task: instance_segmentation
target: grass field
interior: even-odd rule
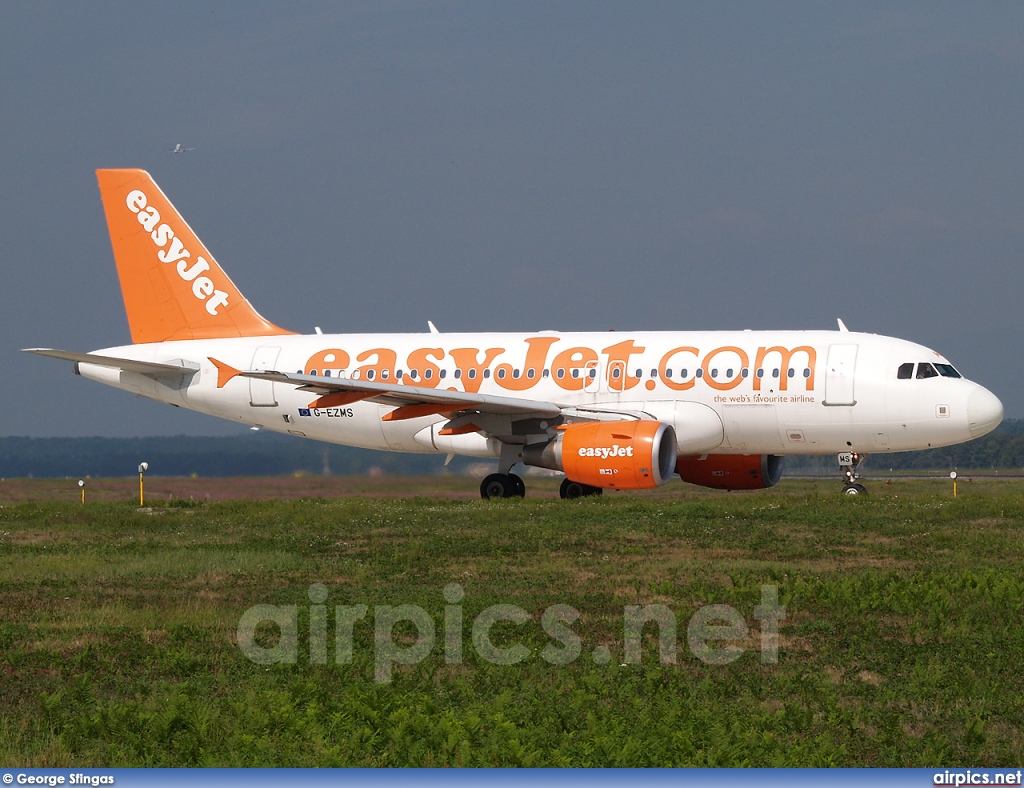
[[[620,494],[569,502],[554,500],[555,482],[534,480],[526,500],[481,502],[472,479],[386,481],[348,490],[362,495],[282,500],[218,500],[166,490],[140,512],[128,479],[125,498],[80,504],[68,482],[0,487],[0,762],[0,766],[339,765],[736,766],[740,765],[1001,766],[1024,761],[1024,481],[980,480],[963,485],[954,501],[949,480],[874,482],[871,497],[841,498],[836,481],[789,481],[762,493],[716,493],[674,483],[652,495]],[[376,618],[397,605],[415,605],[427,612],[439,637],[432,650],[416,664],[395,665],[390,683],[374,680],[382,642],[373,635]],[[295,663],[258,664],[246,658],[235,639],[243,612],[260,605],[296,606],[297,652]],[[687,624],[703,605],[730,605],[749,625],[748,635],[728,641],[746,650],[730,664],[709,664],[690,653]],[[640,664],[626,660],[623,625],[626,606],[654,604],[670,609],[679,625],[675,665],[659,659],[656,624],[646,625]],[[531,617],[522,623],[498,622],[489,632],[495,646],[527,648],[517,664],[492,664],[470,630],[482,611],[495,604],[520,606]],[[552,664],[540,655],[561,642],[545,633],[541,615],[553,605],[568,605],[581,615],[570,627],[583,652],[568,664]],[[762,664],[756,611],[764,586],[775,587],[787,616],[781,621],[777,664]],[[367,605],[367,616],[354,625],[351,663],[336,664],[335,606]],[[463,620],[461,665],[446,650],[446,607],[458,608]],[[310,643],[309,632],[323,627],[316,584],[326,587],[326,642]],[[399,647],[412,650],[417,630],[406,621],[393,630]],[[271,648],[278,629],[264,622],[255,631],[258,646]],[[451,605],[443,591],[456,582],[465,597]],[[390,497],[413,489],[420,497]]]

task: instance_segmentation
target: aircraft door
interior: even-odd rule
[[[856,404],[854,388],[856,360],[858,349],[857,344],[833,344],[829,348],[826,371],[824,404],[828,406],[851,406]]]
[[[250,396],[250,406],[255,407],[274,407],[278,405],[275,395],[274,382],[259,380],[249,378]],[[252,360],[251,369],[257,371],[268,371],[275,370],[280,347],[257,347]]]

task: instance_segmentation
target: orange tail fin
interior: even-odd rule
[[[144,343],[179,340],[292,334],[264,319],[241,294],[146,171],[137,169],[97,170],[98,182],[105,211],[133,343]]]

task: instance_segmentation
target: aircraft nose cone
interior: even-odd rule
[[[1003,419],[1004,413],[1002,404],[998,398],[985,388],[978,386],[968,397],[967,404],[968,426],[972,436],[977,437],[989,433],[999,425]]]

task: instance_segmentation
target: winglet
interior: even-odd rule
[[[443,428],[438,431],[438,436],[456,436],[481,431],[481,428],[471,422],[457,427],[449,428]]]
[[[358,402],[373,396],[373,392],[332,392],[324,395],[309,403],[308,408],[313,409],[326,408],[342,406]]]
[[[432,403],[426,404],[414,404],[401,406],[394,410],[387,413],[382,416],[382,421],[398,421],[432,415],[446,415],[450,416],[454,409],[450,406],[440,405]]]
[[[240,370],[234,368],[227,364],[212,357],[208,357],[210,362],[218,369],[218,378],[217,387],[222,388],[232,379],[240,374]]]

